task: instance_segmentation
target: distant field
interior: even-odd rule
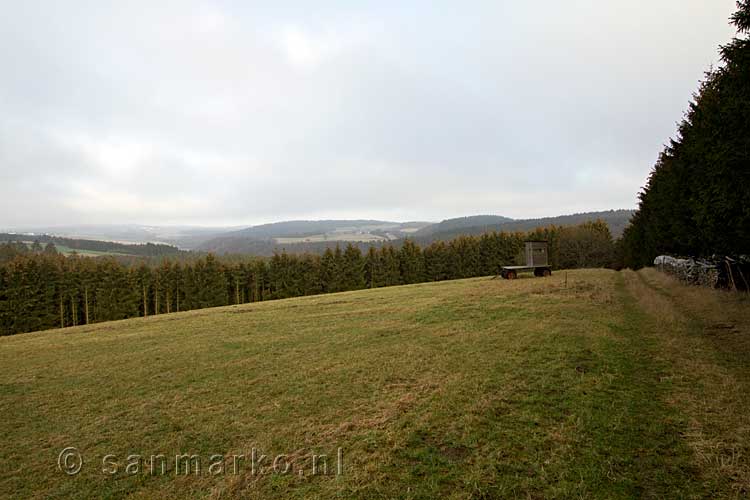
[[[196,311],[0,338],[0,497],[217,498],[742,498],[750,494],[750,413],[747,408],[750,391],[750,301],[734,295],[683,286],[654,271],[577,270],[549,277],[506,280],[483,278],[308,297]],[[127,475],[128,455],[152,456],[166,455],[166,472],[142,470]],[[80,473],[71,477],[58,470],[58,456],[65,447],[76,447],[84,460]],[[200,474],[175,475],[174,456],[183,453],[200,458]],[[275,472],[267,458],[253,474],[249,459],[253,448],[270,457],[286,455]],[[314,454],[327,454],[327,475],[310,473]],[[209,469],[210,457],[218,454],[224,470]],[[245,462],[228,458],[246,453]]]
[[[335,232],[326,234],[312,235],[301,237],[282,237],[274,238],[277,244],[312,243],[331,241],[371,242],[372,241],[387,241],[385,237],[365,232]]]
[[[65,255],[70,255],[74,253],[83,256],[93,256],[116,255],[130,255],[125,253],[111,252],[107,252],[91,250],[74,249],[60,244],[56,244],[55,247],[58,252]],[[24,243],[30,248],[33,243],[32,241],[25,241]]]
[[[84,256],[92,256],[115,255],[129,255],[129,254],[114,252],[107,252],[91,250],[87,250],[75,249],[62,245],[56,245],[57,251],[66,255],[69,255],[73,253]]]

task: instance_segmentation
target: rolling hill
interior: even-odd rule
[[[532,219],[518,219],[498,218],[505,220],[492,221],[491,216],[480,216],[479,220],[472,217],[447,220],[422,229],[414,234],[414,238],[421,243],[429,243],[433,241],[447,241],[462,235],[477,235],[492,231],[521,232],[533,231],[535,228],[553,225],[560,226],[576,225],[588,221],[600,219],[607,223],[614,238],[621,237],[621,234],[635,211],[622,209],[596,212],[589,212],[551,217]]]
[[[159,243],[176,246],[181,249],[224,254],[230,253],[269,256],[282,248],[291,253],[320,253],[336,244],[350,242],[365,250],[368,246],[391,242],[397,245],[406,238],[411,238],[422,244],[440,240],[449,240],[461,235],[475,235],[491,231],[529,231],[541,226],[556,225],[575,225],[588,220],[602,219],[608,224],[614,237],[619,237],[633,214],[633,210],[609,210],[535,219],[516,219],[495,215],[479,215],[448,219],[436,223],[415,221],[401,222],[356,219],[352,220],[306,220],[284,221],[242,228],[218,227],[121,225],[91,225],[48,228],[26,228],[14,230],[15,233],[44,234],[61,238],[109,241],[119,243]]]
[[[435,224],[431,224],[420,229],[413,234],[415,238],[425,237],[437,233],[441,233],[454,231],[458,231],[468,228],[493,226],[514,221],[507,217],[495,215],[477,215],[457,218],[447,219]]]
[[[0,233],[0,242],[14,242],[18,241],[25,242],[29,247],[35,240],[43,246],[49,243],[54,244],[58,252],[68,255],[73,253],[89,256],[113,255],[148,257],[176,255],[181,252],[177,247],[161,243],[124,243],[86,239],[78,239],[55,236],[47,234],[32,234]]]
[[[736,498],[750,483],[746,459],[750,452],[746,398],[749,392],[750,312],[741,297],[683,286],[654,271],[578,270],[544,279],[495,280],[483,278],[341,293],[170,314],[0,338],[1,467],[0,498],[404,498],[550,498]]]
[[[364,250],[369,246],[390,242],[398,246],[405,238],[412,238],[422,245],[441,240],[447,241],[461,235],[476,235],[491,231],[526,232],[542,226],[557,225],[575,225],[585,221],[601,219],[607,223],[615,237],[619,237],[632,216],[633,210],[612,210],[534,219],[521,219],[517,220],[495,215],[479,215],[444,220],[438,223],[418,222],[397,223],[393,222],[365,220],[290,221],[251,227],[243,230],[225,233],[198,246],[198,250],[220,253],[242,253],[267,256],[283,249],[291,253],[313,252],[319,253],[342,242],[352,242]]]
[[[394,222],[371,220],[299,220],[295,221],[285,221],[254,226],[225,234],[224,237],[251,238],[257,239],[290,238],[295,237],[299,238],[332,233],[338,231],[365,232],[389,229],[397,230],[401,224]]]
[[[167,226],[155,226],[131,224],[82,224],[84,225],[18,227],[6,229],[7,233],[46,235],[64,238],[86,240],[94,240],[128,244],[160,243],[176,246],[183,250],[189,250],[210,239],[222,234],[240,229],[236,227]]]
[[[283,247],[292,252],[320,251],[339,242],[366,243],[375,243],[399,240],[411,235],[431,224],[427,222],[408,222],[404,223],[374,220],[322,220],[318,221],[288,221],[259,225],[236,231],[226,233],[200,244],[198,250],[222,253],[249,253],[257,255],[271,255],[274,251]]]

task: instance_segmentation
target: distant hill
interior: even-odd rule
[[[415,238],[425,237],[437,233],[456,231],[464,228],[479,227],[484,227],[493,225],[497,225],[513,221],[513,219],[507,217],[495,215],[477,215],[457,218],[447,219],[435,224],[424,227],[413,234]]]
[[[372,245],[377,246],[388,243],[399,246],[405,238],[411,238],[423,245],[440,240],[449,240],[462,235],[476,235],[491,231],[528,231],[540,227],[552,225],[574,225],[600,218],[608,224],[614,237],[619,237],[632,216],[633,210],[609,210],[535,219],[516,220],[499,215],[479,215],[444,220],[438,223],[416,222],[399,223],[395,222],[372,220],[289,221],[256,226],[237,231],[228,232],[202,243],[196,249],[223,254],[232,253],[268,256],[283,249],[291,253],[319,253],[327,249],[350,242],[363,250]]]
[[[236,231],[228,232],[204,242],[198,246],[197,250],[221,253],[252,253],[258,255],[270,255],[277,249],[286,248],[294,252],[312,251],[317,252],[340,243],[352,242],[361,245],[366,245],[399,240],[414,234],[432,223],[426,222],[408,222],[404,223],[375,220],[327,220],[313,221],[297,220],[259,225]]]
[[[84,255],[123,255],[145,257],[154,257],[180,254],[179,249],[173,245],[148,243],[142,244],[128,244],[106,241],[83,239],[77,239],[41,234],[0,233],[0,242],[10,242],[17,241],[29,243],[37,241],[42,245],[53,243],[61,253],[67,254],[74,252]]]
[[[533,219],[508,220],[498,223],[467,225],[454,228],[434,231],[422,231],[415,234],[415,238],[418,242],[423,244],[441,240],[450,240],[462,235],[476,235],[492,231],[502,231],[511,232],[520,231],[524,232],[533,230],[538,227],[553,225],[561,226],[576,225],[588,221],[600,219],[607,223],[613,236],[617,238],[621,236],[635,210],[620,209],[607,211],[579,213],[575,214]],[[441,223],[430,227],[439,226]]]
[[[320,220],[316,221],[300,220],[293,220],[259,225],[236,231],[226,233],[222,237],[246,237],[256,239],[263,239],[287,237],[304,237],[319,234],[323,234],[342,229],[394,227],[400,223],[374,220]]]
[[[8,233],[47,235],[66,238],[115,242],[129,244],[162,243],[175,246],[187,250],[195,248],[202,243],[221,234],[240,229],[240,227],[211,227],[189,226],[152,226],[132,224],[83,224],[79,225],[39,227],[16,227],[3,230]]]
[[[284,249],[291,253],[319,253],[328,248],[351,243],[366,251],[369,246],[389,243],[399,246],[404,239],[410,238],[423,245],[440,240],[449,240],[461,235],[475,235],[493,231],[527,231],[550,225],[574,225],[591,220],[602,219],[608,224],[614,237],[620,237],[634,210],[610,210],[532,219],[513,219],[498,215],[478,215],[448,219],[436,223],[419,221],[399,222],[365,219],[345,220],[297,220],[263,224],[244,228],[230,227],[116,225],[87,225],[60,227],[15,229],[13,239],[20,233],[29,242],[41,237],[45,243],[50,238],[76,240],[69,245],[56,240],[56,244],[68,246],[72,249],[143,255],[175,253],[179,249],[226,254],[234,253],[267,256]],[[132,243],[156,243],[136,251]]]

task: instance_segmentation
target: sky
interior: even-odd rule
[[[433,221],[477,213],[527,218],[637,206],[637,195],[664,144],[670,139],[705,71],[718,63],[718,48],[735,34],[727,22],[735,6],[734,0],[659,0],[419,1],[222,1],[0,1],[0,228],[81,224],[248,225],[291,219],[356,218]]]

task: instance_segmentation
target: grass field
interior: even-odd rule
[[[359,231],[335,231],[329,233],[305,236],[303,237],[278,237],[273,240],[278,244],[313,243],[329,241],[334,242],[363,242],[386,241],[387,238],[367,232]]]
[[[750,301],[737,295],[685,287],[654,271],[579,270],[543,279],[496,280],[484,278],[344,293],[182,313],[0,338],[0,497],[219,498],[746,498],[750,493]],[[79,474],[69,476],[58,468],[59,453],[74,446],[84,459]],[[175,455],[186,453],[201,459],[200,474],[175,474]],[[269,457],[251,470],[252,449]],[[149,470],[152,455],[165,455],[153,472]],[[75,467],[77,455],[62,465]]]
[[[91,250],[85,250],[75,249],[62,245],[56,245],[57,251],[67,256],[76,253],[82,256],[89,256],[93,257],[100,256],[118,256],[116,255],[125,256],[130,255],[128,254],[116,252],[110,252]]]
[[[91,257],[104,256],[108,255],[111,256],[126,256],[131,254],[122,253],[102,251],[90,250],[74,249],[64,245],[59,244],[55,244],[56,250],[60,253],[67,256],[75,253],[82,256],[87,256]],[[32,241],[25,241],[26,246],[30,249],[33,243]]]

